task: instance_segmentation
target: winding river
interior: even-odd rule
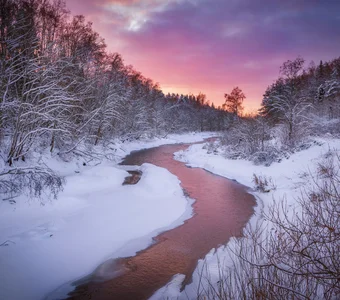
[[[92,281],[81,284],[70,295],[69,299],[115,299],[119,300],[130,299],[147,299],[157,290],[169,282],[174,275],[179,273],[187,275],[184,285],[190,282],[192,274],[199,259],[203,258],[213,248],[226,243],[233,236],[241,236],[242,230],[254,211],[253,208],[256,203],[254,197],[248,193],[246,187],[223,177],[217,176],[199,168],[189,168],[183,163],[173,159],[174,152],[186,149],[191,144],[178,144],[174,145],[167,145],[135,152],[125,158],[122,164],[127,165],[140,165],[144,163],[150,163],[167,169],[180,179],[182,187],[187,194],[196,201],[193,205],[195,215],[181,226],[163,233],[154,238],[155,242],[148,248],[139,252],[135,256],[117,260],[112,265],[113,271],[119,275],[114,278],[104,282],[96,282]]]

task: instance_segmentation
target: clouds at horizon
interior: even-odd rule
[[[93,23],[93,27],[104,37],[110,51],[121,53],[126,63],[131,64],[146,76],[159,83],[165,92],[193,93],[204,92],[213,101],[218,104],[223,103],[223,95],[235,86],[239,86],[247,96],[246,105],[251,108],[258,107],[267,86],[277,78],[280,65],[287,59],[293,59],[299,55],[305,58],[308,63],[311,59],[317,63],[321,60],[328,60],[339,56],[340,42],[340,1],[327,0],[323,1],[309,0],[292,1],[254,0],[113,0],[86,0],[81,2],[74,0],[67,0],[66,3],[72,14],[83,14]]]

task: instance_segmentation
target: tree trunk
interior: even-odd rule
[[[55,133],[53,130],[52,135],[50,146],[50,152],[52,153],[54,149],[55,143]],[[53,128],[56,129],[56,123],[55,121]]]
[[[101,133],[101,124],[98,128],[96,138],[94,145],[97,145],[99,141]]]

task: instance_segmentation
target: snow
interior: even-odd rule
[[[191,201],[185,197],[176,177],[164,169],[146,163],[140,167],[118,166],[117,162],[132,151],[158,146],[164,144],[197,142],[214,135],[213,133],[199,134],[171,135],[162,139],[144,140],[129,142],[116,141],[106,150],[114,153],[116,161],[103,161],[100,165],[90,164],[84,166],[81,159],[72,159],[67,163],[45,153],[41,155],[40,160],[54,170],[66,177],[66,185],[57,200],[30,200],[24,197],[15,199],[17,203],[12,205],[5,201],[0,201],[0,244],[8,240],[8,246],[0,246],[0,299],[42,299],[54,291],[49,299],[61,298],[73,288],[70,283],[95,271],[97,276],[108,277],[115,275],[108,272],[107,267],[114,258],[134,255],[138,251],[143,249],[152,243],[152,238],[161,232],[178,226],[192,215]],[[286,198],[289,206],[293,207],[302,187],[305,183],[305,173],[314,172],[316,164],[332,149],[340,150],[340,139],[324,138],[310,148],[296,153],[278,163],[274,163],[269,167],[255,165],[248,161],[224,159],[222,150],[209,155],[202,144],[191,145],[188,150],[176,153],[176,159],[186,162],[189,166],[203,168],[211,172],[237,181],[247,186],[253,187],[253,174],[270,177],[277,188],[268,193],[260,193],[251,191],[258,200],[258,205],[250,223],[255,223],[263,211],[265,212],[274,199]],[[207,269],[212,282],[216,282],[219,277],[219,264],[223,265],[229,256],[225,246],[210,250],[204,260],[200,260],[193,275],[193,283],[188,285],[182,293],[180,290],[184,275],[176,274],[169,283],[154,294],[151,299],[187,299],[196,295],[201,269]],[[143,175],[138,185],[124,186],[120,185],[128,174],[127,169],[142,169]],[[236,239],[230,239],[229,246],[234,243]]]
[[[254,187],[253,178],[253,174],[264,176],[271,179],[276,187],[269,193],[262,193],[252,192],[256,197],[261,199],[264,203],[264,210],[275,199],[280,199],[286,196],[288,203],[294,205],[295,199],[299,195],[301,186],[305,182],[303,179],[306,173],[313,173],[317,164],[328,151],[335,149],[340,149],[340,140],[332,138],[324,138],[322,139],[316,139],[316,143],[308,149],[292,154],[288,159],[284,159],[280,162],[273,163],[268,167],[261,165],[254,165],[251,161],[226,159],[221,152],[217,154],[208,154],[204,148],[204,144],[198,144],[190,146],[186,151],[180,151],[175,154],[175,158],[183,162],[192,167],[199,167],[213,173],[236,181],[246,186],[250,187]]]
[[[318,138],[313,146],[308,149],[292,154],[288,159],[284,159],[279,163],[273,163],[270,167],[262,166],[258,166],[249,161],[243,160],[233,160],[224,158],[222,150],[215,153],[208,154],[204,148],[204,144],[198,144],[190,146],[187,150],[175,153],[175,158],[183,162],[192,167],[199,167],[215,174],[235,180],[242,184],[250,187],[254,187],[253,178],[253,174],[265,176],[271,179],[275,186],[269,193],[260,193],[253,190],[249,191],[256,197],[258,205],[255,209],[255,213],[249,222],[250,226],[255,224],[260,219],[263,212],[267,212],[270,205],[276,200],[285,199],[289,208],[296,207],[296,200],[301,194],[301,189],[312,183],[305,180],[307,174],[313,174],[316,169],[317,163],[323,160],[331,149],[340,152],[340,140],[332,138]],[[164,287],[158,290],[151,298],[152,300],[163,299],[196,299],[198,285],[207,275],[211,283],[218,282],[221,270],[219,266],[230,263],[230,257],[232,254],[228,251],[226,246],[222,246],[217,249],[213,249],[207,254],[205,258],[199,261],[193,275],[193,282],[186,287],[181,293],[180,288],[184,277],[179,274],[170,282]],[[228,244],[232,249],[235,242],[235,238],[232,238]],[[201,279],[202,269],[204,274]]]
[[[66,178],[66,185],[57,200],[30,200],[22,196],[13,206],[6,201],[0,201],[0,244],[8,240],[8,245],[0,246],[0,299],[19,299],[34,300],[44,298],[54,290],[63,285],[50,299],[64,295],[73,288],[68,283],[87,275],[94,271],[100,264],[113,258],[130,256],[150,245],[154,236],[163,231],[179,226],[192,215],[191,200],[187,199],[183,193],[178,179],[166,170],[147,163],[138,168],[144,173],[138,185],[127,186],[121,185],[127,174],[128,166],[117,166],[118,161],[132,151],[167,144],[185,142],[196,142],[212,136],[213,133],[192,134],[170,135],[162,139],[144,140],[132,142],[115,142],[113,151],[117,162],[105,161],[98,165],[84,164],[80,159],[74,159],[67,163],[48,154],[42,154],[39,160]],[[100,276],[111,276],[105,273],[105,265],[100,268]]]
[[[201,132],[197,133],[193,132],[194,133],[178,134],[170,134],[165,137],[161,138],[147,139],[143,141],[139,140],[130,142],[115,141],[113,150],[116,158],[121,159],[131,152],[134,151],[149,148],[160,146],[166,144],[187,143],[191,143],[200,142],[207,138],[214,137],[218,136],[219,134],[215,132]]]

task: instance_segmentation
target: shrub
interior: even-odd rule
[[[250,158],[251,161],[256,165],[262,165],[269,166],[274,162],[278,162],[280,159],[280,154],[273,146],[266,151],[259,151],[253,154]]]
[[[253,182],[255,186],[255,190],[260,191],[258,192],[266,193],[276,189],[276,187],[271,177],[268,177],[260,175],[253,174]]]
[[[200,300],[208,295],[209,299],[322,299],[340,299],[340,172],[340,158],[338,154],[334,154],[325,161],[318,164],[317,171],[306,183],[305,187],[297,201],[297,205],[294,209],[284,200],[273,204],[263,218],[259,220],[255,227],[248,226],[242,239],[234,239],[235,243],[228,246],[231,262],[223,266],[219,264],[219,282],[212,282],[207,274],[207,282],[200,284],[199,289]],[[259,188],[266,190],[266,180],[256,176]]]
[[[25,168],[14,168],[1,173],[0,174],[0,196],[2,195],[3,200],[6,199],[12,199],[20,194],[20,193],[25,192],[31,197],[40,197],[44,191],[47,196],[52,196],[56,198],[58,193],[62,190],[64,181],[64,179],[48,168],[36,167],[29,167]]]

